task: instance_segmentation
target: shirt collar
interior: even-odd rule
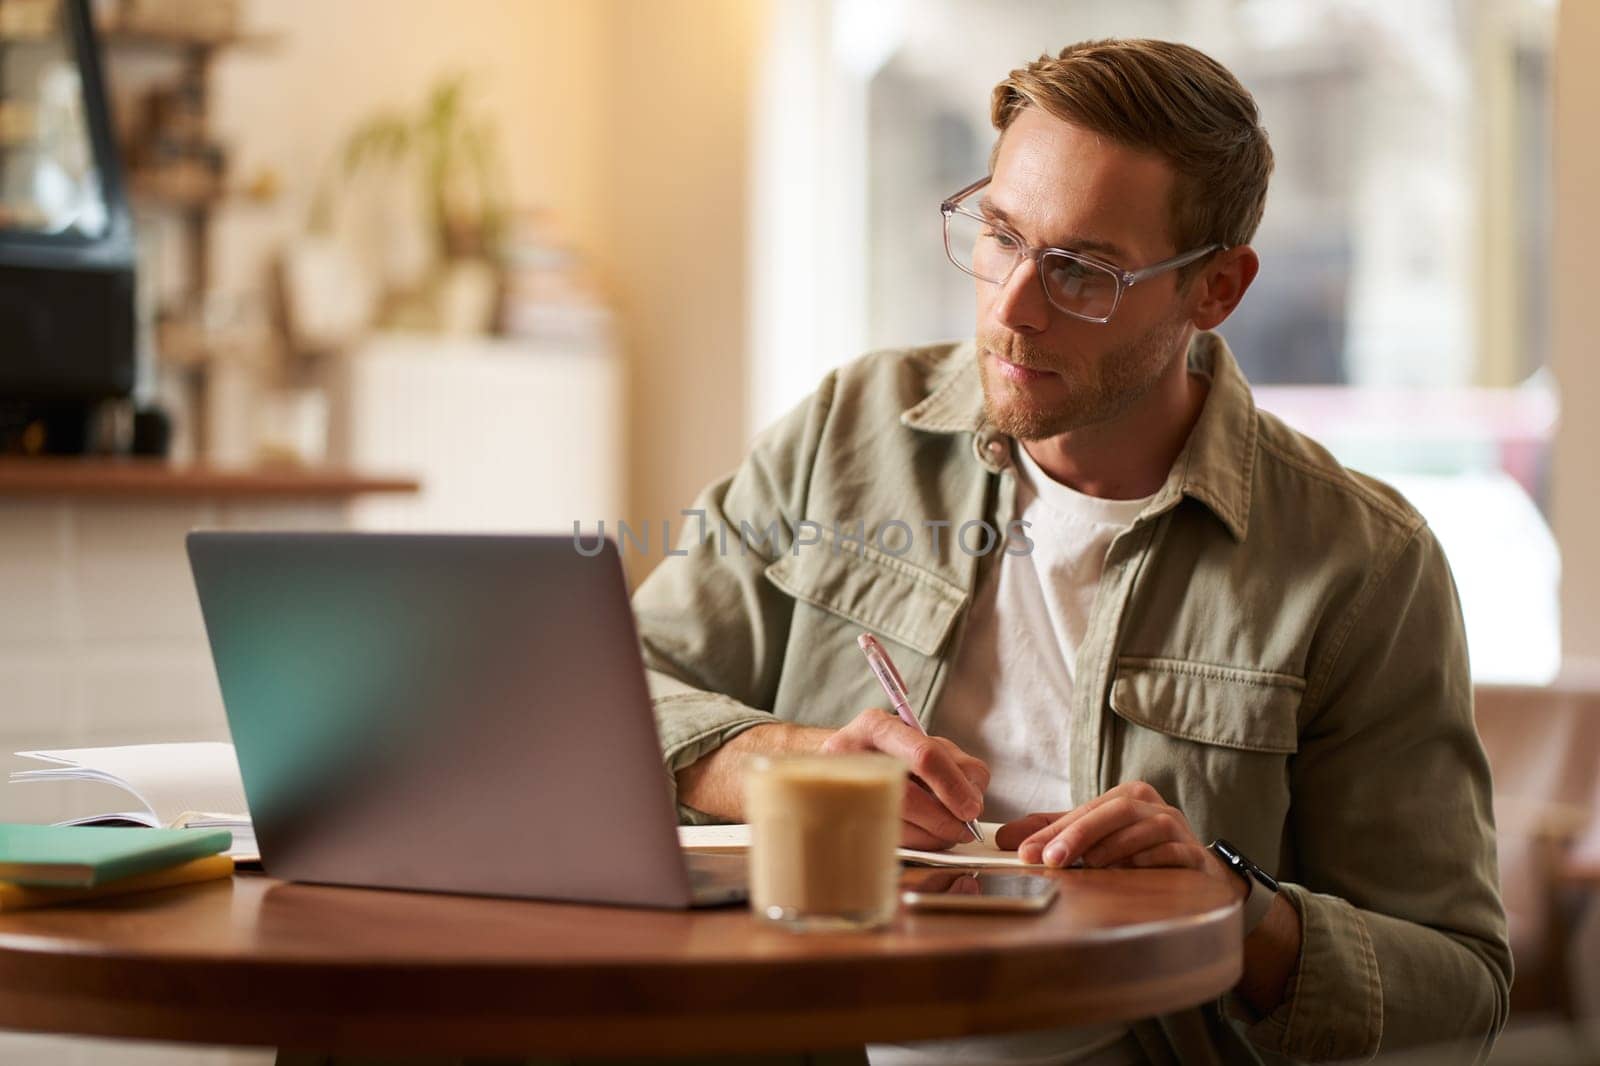
[[[1190,370],[1210,378],[1210,389],[1200,415],[1162,488],[1151,503],[1151,513],[1173,506],[1181,495],[1191,497],[1206,506],[1228,529],[1235,540],[1242,540],[1248,527],[1257,427],[1257,415],[1250,388],[1221,335],[1199,331],[1193,338],[1187,357]],[[975,344],[969,340],[955,347],[928,395],[900,415],[900,422],[909,428],[936,433],[974,433],[974,457],[992,471],[1005,467],[1008,450],[990,446],[1004,437],[985,417]]]
[[[910,428],[937,433],[978,432],[987,426],[974,340],[967,340],[955,346],[931,378],[929,395],[901,413],[900,422]]]

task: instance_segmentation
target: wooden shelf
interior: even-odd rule
[[[261,467],[248,469],[223,469],[201,465],[175,465],[162,460],[94,457],[52,457],[48,458],[0,458],[0,498],[28,497],[177,498],[247,498],[314,499],[345,498],[374,493],[413,494],[421,489],[416,478],[401,476],[374,476],[336,468]]]
[[[136,206],[148,206],[181,211],[209,211],[225,205],[265,205],[272,203],[272,197],[260,195],[245,187],[235,186],[217,186],[192,190],[180,191],[170,184],[150,180],[136,173],[131,175],[128,184],[129,192]]]
[[[159,51],[207,51],[225,48],[261,48],[277,46],[281,35],[265,33],[234,33],[216,36],[164,31],[111,28],[101,32],[101,38],[108,46],[128,50]]]

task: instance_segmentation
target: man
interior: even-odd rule
[[[1232,995],[1198,1010],[1124,1026],[870,1050],[881,1061],[1271,1061],[1361,1058],[1398,1047],[1457,1040],[1484,1056],[1505,1020],[1511,967],[1497,887],[1488,769],[1475,733],[1463,630],[1452,579],[1435,538],[1406,500],[1258,410],[1217,328],[1238,305],[1259,269],[1250,241],[1262,215],[1272,157],[1252,98],[1222,66],[1192,48],[1156,41],[1085,42],[1016,70],[994,90],[991,176],[943,204],[950,259],[975,278],[979,330],[973,342],[874,354],[830,374],[809,400],[759,438],[740,470],[702,495],[703,522],[640,588],[635,602],[666,757],[685,821],[740,820],[739,763],[750,752],[881,750],[904,758],[923,785],[906,791],[904,843],[948,846],[976,815],[1007,822],[998,842],[1047,865],[1192,866],[1233,887],[1246,904],[1245,974]],[[865,629],[887,638],[932,741],[887,713],[853,641]],[[1282,886],[1227,861],[1242,854]]]

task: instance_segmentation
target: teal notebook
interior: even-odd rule
[[[25,885],[92,886],[222,852],[231,846],[232,833],[225,829],[214,830],[0,824],[0,880]]]

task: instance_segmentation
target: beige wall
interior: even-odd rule
[[[683,525],[678,515],[702,486],[737,465],[744,443],[747,186],[752,66],[766,4],[752,0],[698,0],[692,3],[639,3],[620,0],[609,4],[600,77],[606,95],[604,248],[598,260],[619,309],[630,362],[630,518],[651,524],[653,559],[630,561],[630,573],[637,581],[661,554],[660,523],[669,518],[675,534]]]
[[[1555,57],[1553,319],[1553,368],[1559,382],[1562,415],[1555,446],[1552,519],[1562,554],[1563,651],[1570,665],[1582,666],[1600,659],[1600,477],[1600,369],[1595,350],[1594,291],[1600,270],[1594,255],[1600,247],[1600,140],[1595,137],[1595,109],[1600,103],[1600,4],[1582,0],[1567,0],[1560,5]]]
[[[351,0],[255,0],[246,7],[246,25],[277,37],[273,47],[229,51],[216,68],[215,119],[220,137],[233,148],[233,171],[244,179],[267,167],[281,178],[283,193],[271,208],[240,207],[224,212],[215,244],[219,286],[236,290],[259,288],[266,257],[277,242],[302,228],[310,200],[341,144],[359,122],[380,110],[414,109],[440,77],[466,73],[474,103],[498,125],[514,207],[549,206],[569,235],[587,250],[599,228],[602,125],[588,102],[604,4],[567,0]]]
[[[229,54],[217,70],[216,114],[219,133],[236,147],[236,172],[246,177],[266,166],[281,175],[284,190],[278,205],[230,211],[219,227],[215,250],[219,286],[238,291],[259,289],[272,248],[300,229],[317,184],[349,130],[376,109],[415,105],[437,77],[469,71],[478,100],[501,128],[514,206],[549,206],[564,234],[585,254],[616,309],[628,372],[627,515],[582,516],[651,521],[653,554],[660,556],[660,522],[675,518],[702,485],[738,463],[744,442],[746,198],[751,70],[767,5],[764,0],[456,0],[448,5],[426,0],[256,0],[246,8],[249,26],[281,36],[277,48]],[[636,581],[650,562],[640,559],[629,566]]]

